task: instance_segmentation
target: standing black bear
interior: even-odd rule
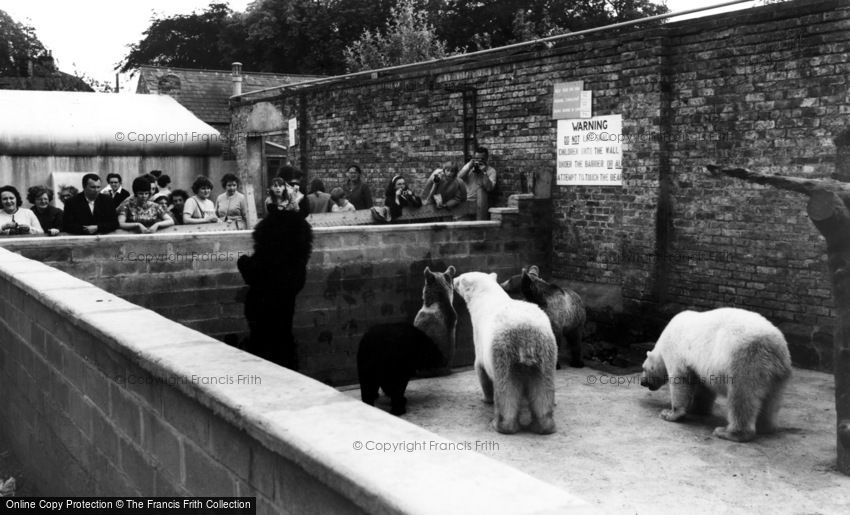
[[[312,230],[310,224],[297,212],[276,210],[269,213],[256,227],[253,233],[254,245],[254,254],[250,256],[244,255],[238,259],[237,266],[245,282],[249,286],[245,302],[245,316],[248,322],[250,334],[245,350],[258,356],[293,370],[297,370],[297,358],[292,329],[296,297],[305,284],[307,264],[312,250]]]
[[[379,387],[391,400],[391,414],[400,415],[406,413],[406,400],[404,395],[408,382],[418,369],[443,367],[447,361],[436,345],[425,333],[408,323],[376,325],[370,328],[362,338],[358,349],[357,358],[358,377],[360,384],[362,401],[370,405],[374,404],[379,395]]]

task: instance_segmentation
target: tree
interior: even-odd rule
[[[150,26],[144,33],[144,38],[137,43],[130,46],[130,52],[119,65],[121,72],[126,72],[137,68],[142,65],[150,65],[195,68],[228,68],[233,59],[232,55],[222,53],[223,46],[222,37],[233,33],[232,23],[240,23],[238,19],[234,21],[232,12],[226,4],[218,3],[211,3],[204,12],[161,18],[153,17]]]
[[[346,66],[349,71],[357,71],[380,68],[441,58],[447,55],[446,44],[437,38],[434,27],[429,23],[427,13],[417,8],[414,0],[399,0],[398,5],[391,10],[391,18],[385,33],[365,31],[359,39],[345,49]]]
[[[28,62],[34,65],[47,61],[48,53],[42,44],[35,35],[33,28],[14,21],[6,12],[0,10],[0,76],[27,76]],[[54,67],[51,71],[56,71]]]
[[[371,30],[380,26],[389,15],[394,0],[259,0],[250,6],[244,18],[244,25],[247,33],[244,64],[251,69],[276,72],[338,74],[344,72],[345,66],[343,50],[360,36],[363,30]]]
[[[669,10],[663,5],[657,5],[651,0],[429,0],[427,9],[436,28],[438,36],[445,40],[450,48],[461,48],[469,51],[501,46],[512,43],[591,28],[665,13]]]
[[[15,21],[5,12],[0,9],[0,77],[5,77],[5,87],[12,89],[77,91],[92,91],[91,87],[80,77],[62,72],[57,67],[51,54],[38,39],[33,28]]]

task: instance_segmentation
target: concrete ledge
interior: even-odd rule
[[[423,429],[368,406],[318,382],[239,351],[44,265],[0,248],[0,331],[5,347],[0,353],[4,414],[1,428],[15,443],[16,452],[25,459],[33,477],[47,476],[40,488],[45,494],[99,495],[202,495],[214,489],[220,495],[258,495],[261,513],[350,512],[381,513],[587,513],[591,509],[579,498],[476,453],[421,453],[357,450],[354,443],[450,442]],[[60,466],[62,475],[43,471],[57,464],[40,462],[60,454],[72,473]],[[37,375],[34,384],[24,379],[28,371]],[[127,379],[135,376],[150,378],[137,384]],[[225,378],[256,378],[239,382]],[[302,496],[304,491],[327,493]]]

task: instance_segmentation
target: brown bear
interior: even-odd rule
[[[567,288],[563,288],[549,283],[540,278],[538,266],[532,266],[523,269],[522,273],[501,283],[506,292],[515,293],[517,289],[521,291],[525,299],[536,304],[545,312],[549,319],[554,333],[556,337],[560,356],[565,349],[569,349],[570,356],[569,363],[571,367],[580,368],[584,366],[582,355],[582,335],[586,319],[586,309],[583,301],[577,293]],[[559,362],[557,368],[561,368]]]
[[[456,270],[450,265],[444,273],[432,272],[429,267],[425,267],[424,274],[425,282],[422,293],[423,303],[414,320],[414,326],[427,334],[440,350],[447,362],[447,369],[434,372],[442,374],[448,373],[454,356],[457,315],[453,307],[454,292],[452,283]]]

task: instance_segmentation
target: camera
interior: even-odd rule
[[[434,184],[439,184],[442,178],[442,174],[439,174],[439,173],[435,175],[433,180]]]
[[[10,228],[9,230],[9,234],[12,235],[18,235],[29,234],[30,230],[28,226],[22,226],[16,223],[15,223],[14,227]]]

